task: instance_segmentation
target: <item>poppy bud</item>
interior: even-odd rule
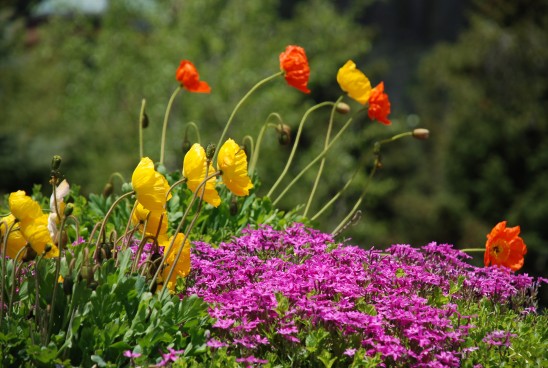
[[[113,184],[110,182],[106,183],[105,185],[102,193],[104,197],[108,197],[113,194],[114,188]]]
[[[72,203],[67,203],[64,211],[64,215],[66,216],[70,216],[73,212],[74,208],[74,204]]]
[[[349,113],[351,108],[350,107],[348,104],[341,102],[340,102],[335,106],[335,110],[339,113],[343,115],[347,114]]]
[[[62,287],[65,295],[71,295],[72,293],[74,282],[72,276],[68,275],[63,279]]]
[[[37,255],[36,251],[34,251],[31,247],[27,246],[22,256],[22,261],[25,262],[31,261],[35,259]]]
[[[291,129],[288,125],[284,124],[281,124],[276,127],[276,129],[279,135],[278,137],[278,141],[280,145],[285,146],[290,144],[291,142]]]
[[[183,154],[186,154],[190,149],[192,145],[190,141],[186,138],[183,140],[182,147]]]
[[[51,167],[53,171],[58,170],[60,166],[62,161],[61,156],[57,155],[54,155],[52,159]]]
[[[149,119],[147,114],[145,113],[143,113],[140,123],[141,123],[141,127],[144,129],[148,127],[149,123]]]
[[[422,140],[425,140],[429,138],[429,130],[427,129],[422,128],[418,128],[413,130],[412,135],[414,138]]]
[[[215,144],[209,144],[206,149],[206,157],[208,160],[212,160],[215,153],[216,148]]]

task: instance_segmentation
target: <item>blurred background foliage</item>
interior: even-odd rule
[[[529,250],[524,271],[545,275],[548,261],[548,60],[548,0],[428,1],[390,1],[266,0],[138,1],[110,0],[100,12],[48,11],[51,1],[10,1],[0,9],[0,114],[0,193],[31,188],[34,183],[46,184],[51,155],[60,154],[68,180],[81,186],[84,193],[99,193],[113,172],[119,171],[128,181],[139,158],[137,122],[142,98],[146,99],[150,125],[145,131],[145,154],[158,161],[161,126],[167,102],[176,85],[174,74],[180,59],[191,59],[212,89],[210,96],[183,92],[176,99],[170,120],[166,159],[167,170],[181,170],[186,123],[192,121],[199,126],[203,145],[216,142],[235,104],[257,81],[279,70],[278,54],[290,43],[304,46],[311,64],[310,96],[288,87],[282,77],[255,93],[239,112],[228,135],[241,143],[245,134],[255,137],[269,114],[276,111],[295,130],[305,110],[319,102],[337,99],[341,94],[335,78],[338,68],[351,58],[368,74],[374,86],[383,79],[392,103],[392,126],[382,126],[361,115],[331,154],[311,214],[338,192],[363,155],[371,151],[373,142],[419,126],[431,130],[431,139],[422,143],[408,138],[383,148],[383,168],[379,171],[361,208],[362,218],[342,235],[365,247],[407,243],[419,246],[432,241],[453,243],[459,247],[483,247],[489,229],[503,219],[511,226],[520,225]],[[266,134],[258,164],[261,193],[266,193],[283,168],[291,147],[279,145],[273,129]],[[306,123],[297,159],[286,181],[322,150],[330,109],[315,112]],[[318,219],[318,228],[330,232],[352,207],[367,180],[368,165],[334,207]],[[306,202],[316,173],[312,169],[280,204],[284,209]],[[338,116],[336,126],[340,127],[347,117]],[[345,98],[355,111],[360,106]]]

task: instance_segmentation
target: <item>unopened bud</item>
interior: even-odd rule
[[[281,124],[276,127],[276,129],[279,135],[278,137],[278,141],[280,145],[285,146],[290,144],[291,142],[291,127],[285,124]]]
[[[113,194],[114,188],[113,184],[110,182],[109,182],[105,184],[103,191],[103,193],[102,193],[104,197],[108,197]]]
[[[147,114],[145,113],[143,113],[140,123],[141,123],[141,127],[144,129],[148,127],[149,125],[149,119]]]
[[[422,140],[425,140],[429,138],[429,130],[427,129],[422,128],[418,128],[413,130],[412,134],[414,138]]]
[[[190,149],[192,145],[190,141],[189,140],[185,138],[182,144],[182,148],[183,154],[186,154]]]
[[[206,157],[208,160],[212,160],[215,153],[216,148],[215,144],[209,144],[206,149]]]
[[[52,159],[52,161],[51,166],[52,170],[58,170],[60,166],[62,161],[61,156],[57,155],[54,155]]]
[[[341,102],[340,102],[336,105],[335,109],[337,112],[344,115],[349,113],[351,109],[349,105],[345,103]]]
[[[72,276],[68,275],[65,277],[64,278],[62,284],[63,290],[65,295],[71,295],[72,293],[74,282]]]
[[[66,216],[70,216],[73,212],[74,208],[74,204],[72,203],[67,203],[65,207],[64,214]]]

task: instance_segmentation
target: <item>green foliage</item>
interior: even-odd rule
[[[84,265],[82,259],[86,248],[84,243],[73,248],[74,256],[67,252],[67,261],[78,260],[74,269],[62,268],[63,283],[56,283],[54,279],[55,261],[51,259],[38,260],[35,270],[37,276],[27,279],[18,292],[7,300],[14,307],[8,312],[8,320],[3,320],[0,335],[3,365],[25,365],[48,366],[55,364],[67,365],[92,366],[94,362],[104,367],[109,362],[117,365],[128,364],[122,353],[137,346],[148,361],[153,361],[160,351],[170,346],[185,346],[185,356],[199,356],[205,351],[206,331],[212,324],[204,302],[193,296],[183,299],[168,293],[161,297],[150,293],[144,277],[129,272],[131,250],[119,254],[117,260],[110,259],[94,269],[91,281],[82,276]],[[50,311],[54,290],[56,294],[53,314]],[[36,324],[24,321],[34,314],[36,318]],[[6,269],[13,272],[13,266]],[[14,277],[8,272],[8,279]],[[47,322],[50,317],[53,323]]]

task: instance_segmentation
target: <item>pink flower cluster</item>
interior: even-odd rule
[[[370,357],[379,354],[386,365],[458,367],[463,354],[462,344],[472,326],[468,317],[459,315],[455,302],[464,299],[474,301],[486,296],[498,300],[510,300],[517,297],[535,283],[528,275],[517,275],[495,267],[478,269],[464,262],[468,256],[449,245],[432,243],[418,249],[405,245],[396,245],[385,251],[366,249],[334,243],[331,236],[297,223],[283,231],[278,231],[266,226],[256,230],[248,229],[239,237],[215,247],[203,242],[196,242],[192,255],[192,266],[187,293],[200,295],[210,306],[210,315],[215,318],[215,338],[209,345],[213,347],[227,346],[260,360],[267,351],[276,351],[279,344],[304,344],[307,333],[321,327],[345,340],[344,356],[351,357],[357,349],[363,348]]]

